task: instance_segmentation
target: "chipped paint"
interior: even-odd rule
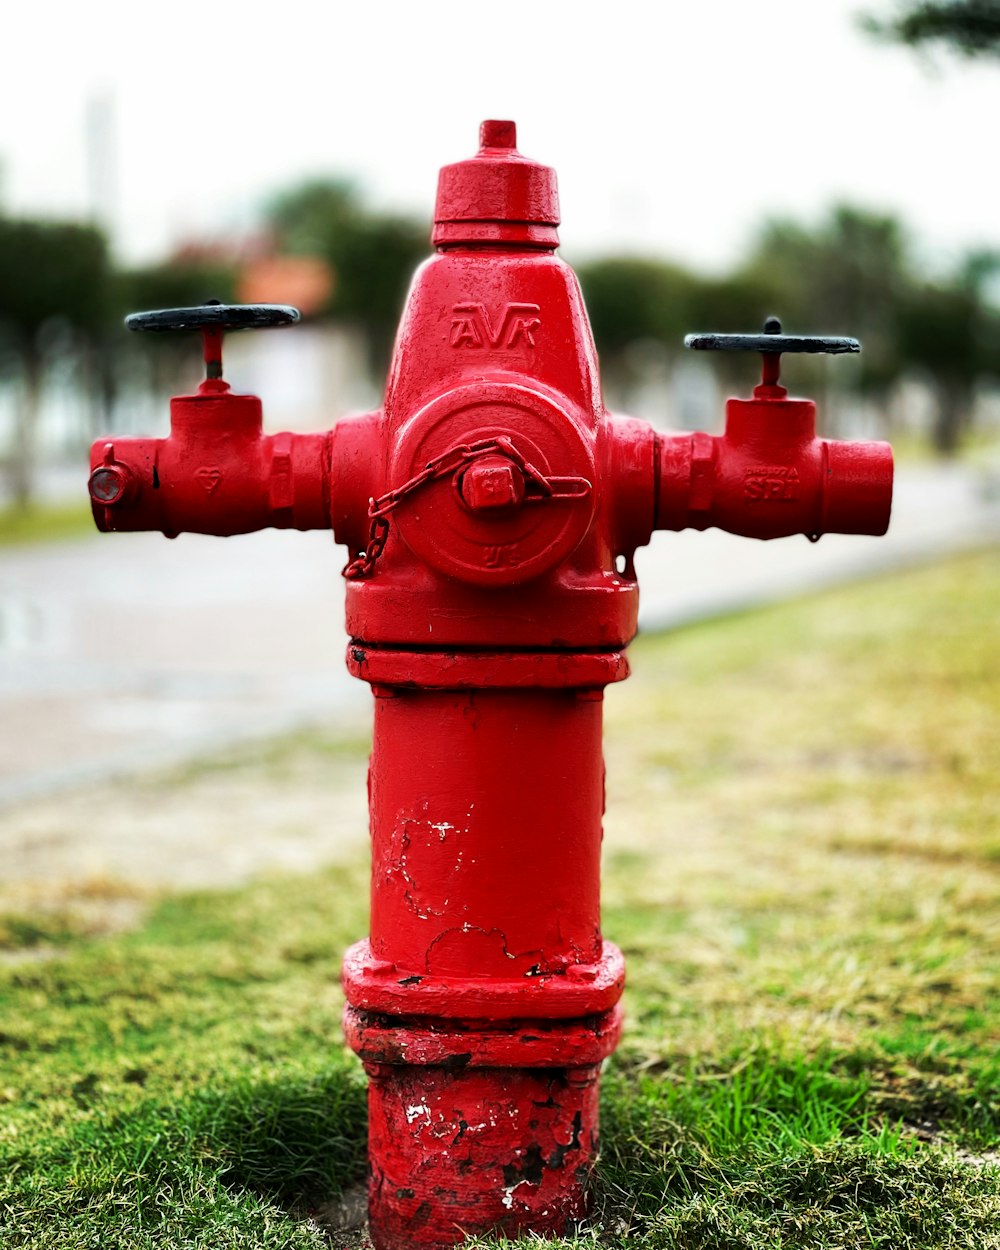
[[[567,1071],[556,1069],[505,1069],[469,1067],[457,1072],[433,1065],[409,1067],[390,1065],[380,1068],[369,1089],[370,1138],[374,1160],[371,1183],[372,1234],[377,1245],[392,1247],[446,1246],[454,1243],[464,1228],[495,1228],[511,1236],[522,1228],[553,1235],[586,1212],[586,1188],[597,1156],[597,1083],[573,1084]],[[550,1163],[559,1151],[572,1153],[574,1167]]]

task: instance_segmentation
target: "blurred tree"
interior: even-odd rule
[[[985,56],[1000,57],[1000,4],[995,0],[924,0],[918,3],[907,3],[900,6],[897,15],[886,19],[866,14],[862,19],[863,27],[877,36],[913,46],[939,41],[967,56]]]
[[[741,332],[760,326],[776,305],[778,289],[768,274],[736,273],[719,278],[702,276],[668,261],[637,257],[599,259],[578,267],[604,374],[626,404],[633,389],[642,383],[642,372],[648,362],[643,353],[635,350],[637,344],[656,344],[668,362],[675,363],[682,353],[685,334],[705,330]],[[717,373],[731,381],[752,378],[757,366],[739,355],[723,353],[713,365]]]
[[[109,429],[113,394],[122,373],[114,364],[128,355],[139,360],[145,375],[144,384],[156,395],[175,389],[179,378],[201,358],[198,348],[183,334],[138,334],[128,336],[132,340],[126,348],[120,319],[130,312],[200,305],[210,298],[230,303],[234,298],[236,275],[233,265],[217,258],[182,253],[165,262],[124,270],[116,274],[114,286],[114,318],[101,342],[100,376],[106,388],[104,410],[101,415],[102,428]]]
[[[11,495],[17,506],[26,507],[32,495],[38,415],[47,362],[56,343],[64,352],[70,341],[80,344],[98,336],[108,316],[111,297],[111,275],[106,240],[97,228],[83,225],[0,218],[0,341],[19,376],[21,396],[16,406],[13,447],[7,468]]]
[[[737,272],[722,277],[701,279],[694,288],[692,295],[692,331],[707,330],[726,332],[748,332],[760,329],[765,319],[773,313],[782,294],[781,288],[769,272]]]
[[[743,281],[754,281],[774,294],[774,309],[788,332],[852,335],[863,340],[863,351],[854,374],[854,383],[863,394],[883,398],[899,377],[902,365],[895,322],[900,299],[912,281],[908,246],[904,229],[896,218],[847,205],[837,205],[813,229],[788,220],[772,220],[763,226],[752,254],[742,270]]]
[[[945,283],[915,283],[900,302],[899,347],[906,364],[928,375],[937,400],[937,415],[932,435],[935,447],[941,454],[954,454],[970,421],[976,384],[983,377],[1000,375],[1000,315],[989,297],[988,284],[1000,270],[1000,256],[994,252],[980,252],[969,255],[952,281]],[[888,19],[865,14],[861,20],[864,28],[879,37],[912,46],[938,42],[967,57],[1000,57],[1000,2],[994,0],[909,0],[897,5],[897,13]]]
[[[307,182],[276,197],[266,211],[280,249],[294,254],[318,255],[333,268],[334,282],[328,311],[332,317],[358,326],[366,335],[370,367],[377,374],[386,368],[403,302],[414,268],[428,253],[428,233],[425,227],[402,216],[373,214],[365,208],[356,190],[346,182],[325,180]]]
[[[115,296],[119,311],[123,313],[151,309],[194,306],[213,298],[226,302],[232,299],[235,279],[234,266],[220,261],[190,260],[180,256],[156,265],[123,270],[118,275],[115,288]]]
[[[637,257],[599,259],[579,266],[577,270],[588,306],[592,328],[602,354],[608,358],[617,356],[635,342],[645,339],[666,339],[668,343],[681,338],[688,323],[691,295],[698,279],[686,270],[669,262]]]
[[[276,232],[282,249],[294,254],[322,255],[337,247],[336,235],[353,231],[362,215],[359,196],[353,185],[344,181],[327,179],[309,181],[277,194],[266,208],[266,216]]]
[[[783,288],[766,269],[747,272],[741,271],[719,278],[701,279],[693,290],[690,331],[744,332],[760,331],[767,317],[783,306]],[[760,379],[760,358],[754,354],[722,352],[714,355],[712,368],[718,379],[730,386],[748,387]]]
[[[691,329],[692,309],[700,279],[685,269],[670,262],[638,257],[621,257],[595,260],[577,267],[602,367],[610,385],[626,404],[635,386],[640,382],[636,345],[656,343],[669,359],[682,351],[683,335]]]
[[[936,451],[950,456],[958,450],[962,436],[969,428],[977,383],[987,377],[1000,377],[1000,313],[988,300],[988,282],[1000,269],[1000,254],[985,252],[971,253],[950,282],[915,284],[901,302],[899,324],[901,354],[908,367],[928,378],[936,399],[937,413],[932,435]]]

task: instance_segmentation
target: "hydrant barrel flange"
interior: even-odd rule
[[[367,938],[349,947],[343,960],[342,979],[349,1004],[357,1010],[376,1016],[488,1021],[572,1019],[602,1013],[615,1006],[621,996],[625,979],[624,957],[614,944],[602,939],[599,956],[591,963],[567,964],[562,971],[544,974],[531,968],[520,976],[483,978],[416,973],[375,955]]]

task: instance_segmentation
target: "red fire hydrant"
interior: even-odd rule
[[[101,440],[93,446],[91,492],[100,529],[231,534],[265,527],[330,528],[352,554],[345,573],[349,669],[372,686],[376,711],[369,780],[372,851],[371,936],[346,952],[346,1036],[369,1072],[370,1229],[378,1250],[451,1245],[471,1231],[560,1233],[585,1212],[587,1186],[598,1148],[598,1072],[620,1036],[624,959],[599,928],[599,864],[604,796],[601,732],[603,688],[628,676],[625,648],[635,633],[638,592],[631,558],[656,528],[717,527],[753,537],[886,532],[893,467],[888,445],[816,439],[814,404],[788,398],[777,377],[781,351],[857,351],[854,340],[789,338],[771,321],[760,336],[697,336],[690,347],[761,351],[765,375],[751,398],[729,400],[725,435],[668,436],[604,410],[589,324],[575,275],[555,254],[559,216],[554,172],[517,154],[512,122],[488,121],[476,157],[441,170],[431,257],[417,273],[404,312],[381,411],[340,421],[327,435],[262,434],[259,399],[231,394],[221,375],[221,328],[293,320],[294,309],[214,306],[135,315],[133,329],[203,329],[208,375],[196,395],[173,399],[168,438]]]

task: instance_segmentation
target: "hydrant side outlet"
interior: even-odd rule
[[[554,172],[519,154],[513,122],[487,121],[477,155],[442,170],[430,258],[417,273],[403,314],[382,409],[340,421],[327,435],[263,434],[259,399],[232,395],[222,377],[221,331],[291,323],[295,311],[277,306],[208,306],[135,315],[134,330],[201,330],[207,374],[196,395],[174,398],[167,439],[100,439],[92,449],[91,498],[100,529],[233,534],[268,526],[330,529],[346,547],[348,668],[372,687],[375,709],[369,787],[372,863],[370,936],[349,948],[343,966],[345,1035],[369,1074],[369,1221],[376,1250],[451,1246],[473,1232],[561,1234],[587,1211],[587,1187],[598,1152],[598,1073],[620,1038],[624,960],[601,932],[599,866],[604,806],[602,691],[629,674],[624,650],[635,633],[638,595],[632,556],[656,529],[719,528],[758,538],[831,532],[883,533],[889,521],[893,460],[886,444],[833,442],[816,437],[814,404],[788,398],[777,377],[783,351],[858,351],[853,339],[787,337],[772,318],[761,335],[697,335],[694,349],[760,351],[764,375],[752,398],[729,401],[725,434],[658,435],[646,422],[609,415],[603,404],[593,341],[576,276],[555,254],[559,211]]]

